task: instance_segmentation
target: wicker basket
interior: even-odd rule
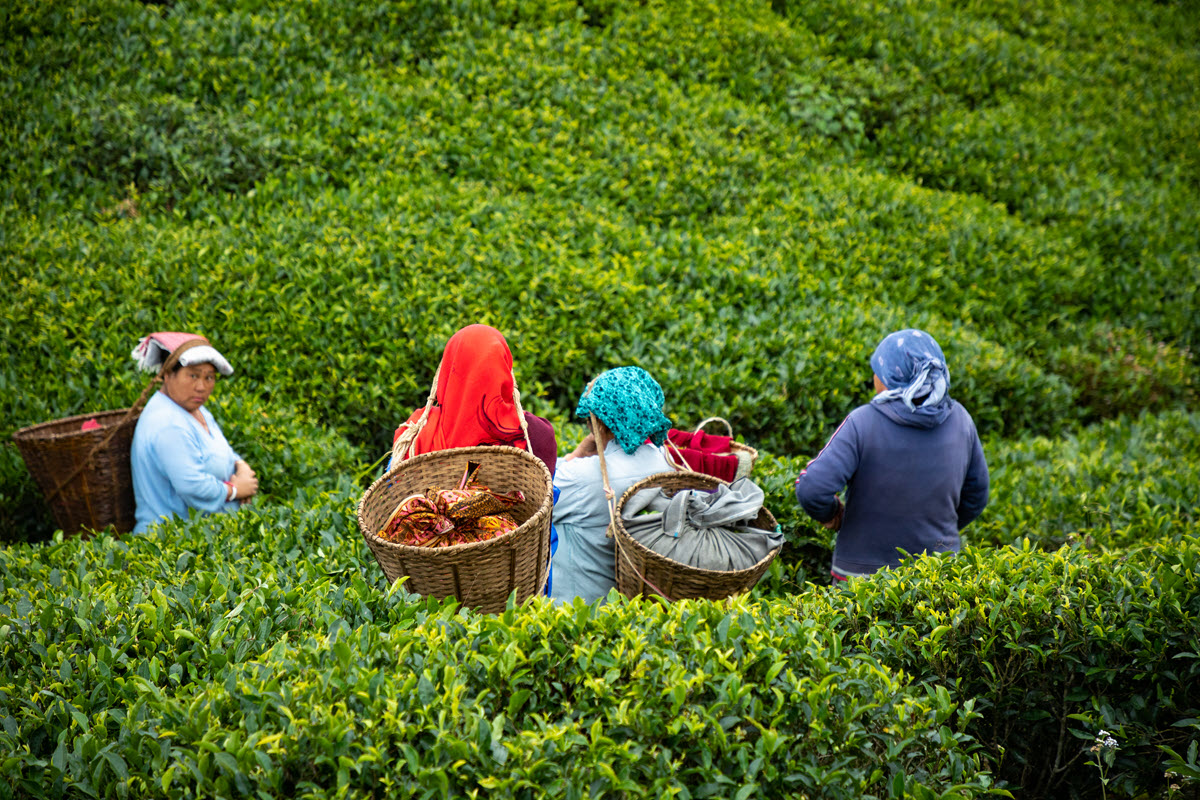
[[[669,497],[684,489],[715,489],[724,482],[710,476],[690,471],[680,471],[652,475],[633,485],[620,497],[612,526],[615,530],[617,589],[627,597],[656,593],[669,601],[684,599],[722,599],[748,591],[757,583],[782,548],[775,548],[756,564],[746,569],[728,572],[702,569],[675,562],[651,550],[635,540],[626,530],[621,515],[627,500],[639,491],[650,488],[662,488]],[[763,508],[756,519],[754,526],[773,531],[778,523],[767,509]]]
[[[130,463],[131,443],[139,414],[124,409],[80,415],[23,428],[12,436],[26,464],[48,501],[58,526],[68,535],[113,526],[120,533],[131,531],[135,524],[135,508]],[[83,423],[93,417],[101,427],[85,431],[80,429]],[[111,434],[111,438],[88,459],[88,455]]]
[[[720,422],[726,427],[726,436],[730,438],[729,453],[737,458],[739,464],[735,477],[747,477],[751,473],[753,466],[759,455],[757,449],[733,439],[732,425],[726,419],[714,416],[706,418],[698,424],[693,433],[700,433],[706,425],[712,422]],[[668,461],[673,467],[685,471],[690,469],[681,451],[672,444],[668,443],[666,450]]]
[[[357,514],[360,529],[389,582],[407,577],[406,590],[436,598],[455,597],[464,605],[485,613],[504,612],[510,593],[515,589],[518,604],[543,590],[547,575],[552,498],[551,475],[543,463],[529,452],[511,447],[484,446],[431,452],[401,462],[367,489],[359,503]],[[480,462],[479,480],[495,492],[523,491],[526,500],[508,511],[520,524],[516,530],[487,541],[436,548],[413,547],[384,540],[377,535],[399,503],[408,496],[434,488],[452,488],[460,480],[469,460]]]

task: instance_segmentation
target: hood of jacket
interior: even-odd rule
[[[922,409],[922,413],[908,409],[903,402],[895,401],[884,403],[874,403],[870,404],[872,408],[898,424],[910,427],[929,429],[939,426],[948,418],[956,402],[946,397],[936,408],[936,413],[932,413],[928,410]]]

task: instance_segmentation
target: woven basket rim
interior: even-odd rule
[[[750,455],[752,459],[756,459],[759,454],[758,450],[747,444],[735,441],[730,441],[730,451],[741,450],[745,451]]]
[[[539,458],[524,450],[509,446],[479,446],[467,448],[454,448],[426,453],[403,461],[375,481],[364,492],[357,505],[357,519],[360,530],[373,546],[382,546],[399,554],[426,556],[436,554],[462,553],[499,544],[515,537],[549,511],[553,502],[553,490],[548,491],[536,511],[515,529],[496,537],[487,540],[442,547],[418,547],[389,541],[378,536],[376,532],[369,530],[364,518],[364,502],[376,487],[407,468],[427,461],[444,459],[449,456],[464,457],[474,454],[493,456],[499,454],[512,455],[535,462],[544,474],[547,486],[552,486],[552,478],[546,465]]]
[[[53,426],[60,426],[67,423],[82,422],[95,418],[98,422],[108,417],[127,414],[129,409],[125,408],[89,413],[85,413],[48,421],[24,427],[11,434],[14,441],[26,441],[67,437],[82,433],[94,433],[94,431],[70,430],[54,433],[45,433],[45,430]],[[129,424],[137,424],[137,415],[130,419]]]
[[[712,484],[713,489],[720,485],[729,485],[729,482],[705,474],[687,470],[655,473],[634,484],[625,491],[618,502],[615,523],[617,534],[621,539],[623,544],[630,544],[647,556],[666,562],[681,570],[685,570],[699,576],[719,576],[724,577],[748,575],[776,556],[782,548],[782,545],[769,551],[760,561],[749,567],[733,571],[711,570],[681,563],[654,551],[637,541],[625,528],[621,514],[626,501],[639,491],[660,486],[658,482],[668,478],[696,478],[699,485],[689,488],[711,488],[703,484]],[[774,516],[764,505],[762,509],[774,520]]]

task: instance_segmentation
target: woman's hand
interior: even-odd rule
[[[821,523],[825,528],[834,531],[839,531],[844,518],[845,506],[841,499],[837,497],[838,507],[834,517],[828,521]]]
[[[597,455],[596,441],[594,435],[589,433],[579,444],[572,453],[571,453],[563,460],[570,460],[575,458],[593,456]]]
[[[244,502],[256,494],[258,490],[258,480],[254,471],[245,460],[240,460],[235,463],[235,469],[230,481],[236,491],[236,500]]]

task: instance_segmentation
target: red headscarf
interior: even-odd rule
[[[487,445],[505,445],[528,449],[514,398],[514,381],[512,373],[512,354],[503,335],[497,329],[481,324],[473,324],[458,330],[446,344],[440,365],[435,405],[430,409],[429,418],[414,442],[411,455],[454,448]],[[420,407],[396,431],[394,441],[410,425],[417,422],[424,410]]]

